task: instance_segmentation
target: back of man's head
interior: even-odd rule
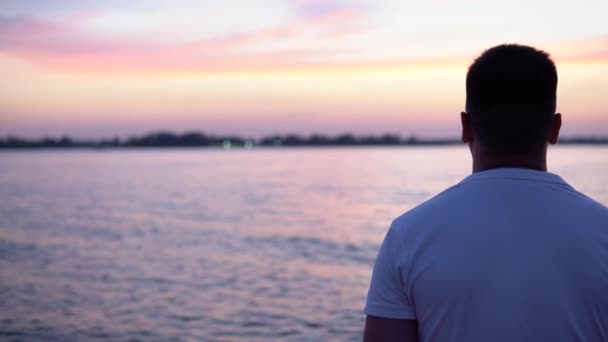
[[[528,46],[510,44],[496,46],[486,51],[473,62],[468,71],[466,81],[466,110],[470,116],[473,131],[480,144],[495,153],[515,154],[537,152],[546,146],[556,108],[556,91],[558,78],[555,65],[547,53]]]

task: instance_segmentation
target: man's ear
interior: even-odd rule
[[[556,144],[558,140],[559,134],[562,124],[562,117],[560,113],[556,113],[553,117],[552,125],[548,140],[549,144]]]
[[[461,112],[460,116],[461,116],[462,133],[461,138],[462,142],[464,143],[468,143],[473,141],[473,134],[470,116],[465,112]]]

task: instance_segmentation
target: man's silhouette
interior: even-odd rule
[[[556,109],[557,72],[554,64],[546,53],[527,46],[515,45],[500,45],[484,52],[469,68],[466,80],[466,112],[461,113],[462,141],[468,144],[473,158],[473,173],[459,183],[393,221],[378,255],[365,308],[367,316],[364,341],[608,341],[608,208],[578,192],[557,175],[547,172],[546,157],[547,145],[556,143],[562,120]]]

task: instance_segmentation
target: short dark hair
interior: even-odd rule
[[[521,153],[534,151],[546,144],[551,127],[552,119],[556,109],[556,93],[558,78],[555,64],[547,53],[532,47],[514,44],[506,44],[491,48],[482,53],[469,67],[466,79],[466,111],[470,114],[474,136],[485,146],[492,151],[506,153]]]

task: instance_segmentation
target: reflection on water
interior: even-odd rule
[[[22,340],[220,340],[281,338],[291,340],[360,340],[363,321],[362,308],[377,248],[392,218],[463,178],[469,171],[469,155],[464,147],[411,148],[301,149],[237,151],[191,150],[73,151],[29,151],[0,153],[0,307],[0,338]],[[608,204],[608,149],[604,147],[559,147],[550,153],[551,168],[577,187],[603,203]]]

